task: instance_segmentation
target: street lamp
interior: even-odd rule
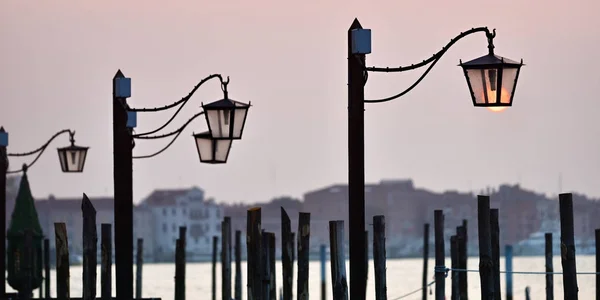
[[[364,156],[364,103],[380,103],[390,101],[400,97],[411,91],[429,72],[432,68],[453,44],[464,37],[477,32],[484,32],[488,40],[488,55],[460,64],[464,71],[474,105],[478,107],[485,107],[495,110],[503,109],[512,105],[518,76],[523,62],[518,63],[514,61],[495,55],[493,41],[495,31],[491,32],[485,27],[474,28],[461,33],[453,39],[441,50],[422,62],[397,68],[381,67],[365,67],[365,55],[371,53],[371,30],[363,28],[356,18],[348,31],[348,129],[349,217],[350,294],[353,299],[365,299],[366,295],[366,253],[364,245],[365,219],[365,179]],[[402,72],[417,69],[428,65],[427,69],[416,82],[399,94],[386,98],[374,100],[364,100],[364,89],[368,76],[368,72]],[[443,293],[443,287],[435,289]],[[435,280],[442,284],[444,280]]]
[[[6,178],[7,174],[20,173],[25,173],[27,169],[33,166],[55,138],[63,134],[68,133],[70,137],[71,147],[57,148],[62,171],[66,173],[77,172],[82,172],[89,147],[85,147],[75,146],[74,139],[75,132],[68,129],[62,130],[53,135],[45,144],[33,151],[21,153],[8,153],[7,150],[9,138],[9,134],[5,131],[3,127],[0,127],[0,215],[6,216]],[[8,157],[26,157],[36,155],[32,162],[28,164],[24,164],[22,169],[10,171],[8,170],[9,164]],[[6,280],[4,271],[0,271],[0,298],[5,294],[5,284]],[[6,257],[6,240],[4,237],[0,239],[0,249],[2,257]],[[0,222],[0,232],[6,232],[6,222]],[[0,258],[0,270],[6,270],[5,260]]]
[[[215,74],[208,76],[200,81],[187,96],[171,104],[156,108],[130,108],[125,99],[131,97],[131,79],[125,77],[119,69],[113,80],[113,97],[114,193],[114,207],[116,286],[117,299],[133,299],[133,232],[132,160],[154,157],[168,149],[192,121],[201,115],[205,115],[209,130],[193,136],[201,163],[222,164],[227,162],[231,146],[233,140],[241,139],[247,115],[250,105],[229,99],[227,89],[229,78],[225,81],[221,75]],[[223,99],[201,106],[204,110],[197,113],[178,129],[169,133],[152,136],[170,124],[200,86],[214,78],[219,79],[224,95]],[[137,112],[156,112],[168,110],[177,106],[179,107],[171,118],[164,124],[158,128],[149,132],[134,134],[133,130],[137,124]],[[134,139],[161,139],[174,136],[172,140],[162,149],[152,154],[133,157]]]

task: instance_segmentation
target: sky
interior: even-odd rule
[[[506,183],[518,183],[527,188],[550,194],[573,191],[600,198],[600,126],[598,119],[600,103],[596,89],[600,87],[600,31],[600,2],[593,0],[553,1],[416,1],[346,1],[336,0],[278,1],[272,0],[180,1],[133,0],[78,1],[72,0],[42,1],[3,0],[0,4],[0,124],[10,133],[9,153],[34,150],[56,132],[67,127],[76,131],[76,144],[91,147],[83,174],[61,174],[55,148],[68,145],[68,136],[59,137],[28,173],[34,197],[111,196],[113,192],[111,80],[118,69],[132,79],[132,97],[127,100],[132,107],[155,107],[171,103],[185,96],[203,78],[216,72],[230,77],[229,96],[237,101],[252,102],[242,140],[234,142],[227,165],[200,164],[191,134],[207,130],[204,119],[192,122],[171,148],[155,158],[133,161],[134,201],[139,202],[155,189],[201,187],[219,202],[265,202],[276,196],[302,197],[303,193],[347,180],[347,30],[356,16],[372,33],[372,53],[367,56],[367,65],[392,67],[416,63],[429,57],[462,31],[482,25],[497,29],[495,53],[525,63],[517,86],[513,107],[497,114],[472,105],[465,79],[457,63],[487,54],[485,34],[473,34],[453,46],[414,91],[392,102],[366,105],[365,120],[366,181],[412,178],[417,186],[437,191],[452,190],[469,191]],[[391,96],[407,88],[424,70],[398,74],[370,74],[365,90],[367,99]],[[199,105],[217,100],[223,96],[217,81],[203,85],[165,132],[176,129],[201,109]],[[173,112],[139,113],[137,132],[152,130],[162,125]],[[136,141],[134,156],[153,153],[167,144],[168,140]],[[30,161],[11,157],[11,169]],[[562,173],[562,191],[558,182]]]

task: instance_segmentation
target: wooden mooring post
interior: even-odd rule
[[[530,288],[528,285],[525,289],[525,299],[527,300],[531,300],[530,295]]]
[[[423,262],[422,285],[422,300],[426,300],[428,293],[428,268],[429,248],[430,224],[425,222],[424,226],[423,243]]]
[[[112,224],[101,224],[101,300],[108,300],[112,299],[112,271],[111,273],[112,265]]]
[[[44,281],[45,291],[44,295],[45,299],[50,299],[51,297],[51,292],[50,294],[51,289],[50,260],[50,246],[49,239],[45,237],[44,242],[44,274],[45,272]]]
[[[445,270],[441,270],[445,265],[445,256],[444,233],[444,215],[442,210],[434,210],[434,223],[435,245],[435,300],[445,300]]]
[[[236,229],[235,234],[235,277],[234,300],[242,300],[242,290],[241,257],[242,253],[241,248],[241,231]]]
[[[464,218],[461,226],[457,227],[458,245],[458,254],[459,258],[458,263],[460,269],[467,270],[468,254],[468,231],[467,229],[468,221]],[[461,300],[468,300],[468,272],[459,272],[458,276],[459,278],[459,292]]]
[[[142,285],[143,263],[143,241],[145,241],[141,238],[138,238],[137,240],[136,251],[137,249],[136,256],[136,277],[135,294],[135,298],[137,299],[141,299],[142,297]]]
[[[70,291],[69,282],[70,278],[69,271],[69,257],[68,242],[66,224],[64,223],[54,223],[55,232],[56,258],[56,275],[57,295],[57,299],[70,299]]]
[[[373,216],[373,254],[374,264],[375,286],[375,300],[387,300],[386,273],[386,257],[385,218],[383,215]]]
[[[320,248],[320,253],[321,281],[321,300],[326,300],[326,259],[327,261],[326,253],[326,245],[321,243]]]
[[[216,280],[216,267],[217,263],[218,243],[218,238],[217,236],[213,236],[212,243],[213,247],[212,254],[212,300],[216,300],[216,285],[217,287]]]
[[[493,269],[494,265],[492,257],[491,227],[490,218],[490,200],[489,196],[478,195],[478,207],[479,251],[480,262],[479,265],[479,271],[481,286],[481,299],[492,300],[501,300],[494,298],[494,282]]]
[[[600,229],[596,229],[595,232],[595,241],[596,269],[596,273],[595,277],[596,285],[596,300],[600,300]]]
[[[310,243],[309,245],[310,237],[310,213],[302,212],[299,213],[298,228],[298,256],[297,295],[297,300],[309,300],[309,258]]]
[[[490,209],[490,224],[491,234],[492,256],[493,268],[494,290],[494,299],[501,300],[500,269],[500,244],[499,211],[498,209]]]
[[[365,269],[364,288],[365,294],[363,299],[367,299],[367,285],[368,281],[369,261],[369,234],[367,229],[365,232],[365,238],[364,242],[365,250],[365,257],[364,255],[365,260],[364,271]]]
[[[505,272],[506,288],[506,300],[513,300],[513,278],[512,274],[513,270],[513,249],[512,245],[506,245],[505,248],[505,266],[506,274]]]
[[[83,285],[82,298],[85,300],[96,300],[96,294],[97,246],[96,215],[96,211],[86,194],[83,194],[81,209],[82,209],[83,221],[82,239],[83,243],[83,266],[82,287]]]
[[[458,269],[458,251],[457,236],[453,234],[450,239],[450,245],[451,267],[453,269]],[[459,300],[458,283],[458,275],[456,271],[451,271],[451,300]]]
[[[270,255],[268,237],[269,233],[264,231],[263,228],[261,236],[262,245],[261,250],[261,259],[263,263],[261,266],[261,271],[262,271],[260,279],[261,279],[262,283],[261,289],[262,293],[262,299],[266,300],[270,300],[270,262],[269,253]]]
[[[348,300],[348,283],[346,275],[345,262],[346,262],[345,255],[345,248],[344,221],[329,221],[330,247],[330,263],[333,300]]]
[[[283,300],[292,300],[293,296],[292,287],[293,289],[293,268],[294,236],[291,230],[291,222],[289,217],[287,213],[283,207],[280,208],[281,216],[281,238],[282,242],[281,246],[282,252],[282,270]]]
[[[578,300],[578,293],[575,249],[574,234],[573,206],[571,193],[564,193],[559,195],[561,235],[561,257],[563,272],[563,281],[564,299],[574,300]]]
[[[261,231],[261,209],[258,207],[248,209],[247,214],[247,295],[247,299],[252,300],[263,300],[262,293],[263,276],[262,271],[261,250],[262,246]]]
[[[231,234],[231,217],[226,216],[221,223],[221,288],[221,292],[222,300],[231,300]]]
[[[277,298],[276,272],[276,256],[275,258],[276,252],[276,245],[275,247],[276,240],[275,233],[271,232],[267,234],[268,238],[268,250],[269,264],[268,262],[269,270],[269,300],[276,300]]]
[[[185,300],[185,275],[183,267],[184,263],[185,264],[183,252],[185,251],[184,245],[184,241],[180,238],[176,239],[175,262],[175,300]]]
[[[546,290],[546,300],[554,300],[554,287],[553,274],[554,270],[553,265],[553,237],[552,233],[545,233],[545,272],[548,272],[545,276]]]

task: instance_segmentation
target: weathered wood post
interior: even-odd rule
[[[490,209],[490,200],[489,196],[478,195],[478,218],[479,240],[479,258],[480,256],[479,270],[481,286],[481,299],[492,300],[501,300],[494,298],[494,283],[493,268],[491,236]]]
[[[309,278],[309,257],[310,243],[309,245],[310,237],[310,213],[301,212],[299,213],[298,230],[298,261],[297,290],[297,300],[309,300],[309,286],[308,282]]]
[[[458,248],[456,235],[452,235],[450,239],[450,248],[451,264],[451,268],[454,269],[458,269],[458,262],[457,264],[458,257],[457,248]],[[454,300],[458,300],[459,298],[458,287],[458,272],[452,270],[451,275],[451,299]]]
[[[386,273],[386,255],[385,226],[385,218],[383,215],[373,216],[373,254],[374,264],[375,286],[375,300],[387,300]]]
[[[56,258],[56,274],[57,278],[56,282],[57,286],[57,299],[70,299],[70,286],[69,282],[70,278],[69,272],[69,254],[67,233],[66,224],[64,223],[54,223],[55,232]]]
[[[293,286],[293,257],[294,241],[293,234],[291,230],[291,222],[289,217],[287,213],[283,207],[280,208],[281,214],[281,230],[282,242],[281,246],[282,252],[282,260],[283,300],[292,300],[293,296],[292,288]]]
[[[261,255],[262,263],[263,261],[262,268],[262,273],[260,279],[262,279],[262,296],[264,300],[272,300],[270,297],[270,270],[271,272],[270,264],[270,260],[269,253],[270,255],[269,246],[269,233],[264,231],[263,229],[261,237],[262,242]]]
[[[96,272],[97,268],[97,243],[96,218],[96,211],[86,194],[83,194],[83,197],[81,206],[83,218],[83,228],[82,232],[83,234],[82,238],[83,244],[83,274],[82,278],[83,282],[83,287],[82,296],[83,300],[96,300],[96,290],[97,276]]]
[[[595,241],[596,269],[596,273],[595,277],[596,281],[596,300],[600,300],[600,229],[596,229],[595,232]]]
[[[143,263],[143,241],[145,241],[141,238],[137,238],[137,244],[136,251],[137,249],[136,258],[136,285],[135,289],[136,299],[142,299],[142,285]]]
[[[50,265],[50,248],[49,239],[45,237],[44,242],[44,269],[45,277],[44,275],[45,295],[45,299],[49,299],[51,298],[50,293],[51,287],[50,289],[51,284]]]
[[[506,272],[505,276],[506,280],[506,300],[513,300],[513,278],[512,274],[513,270],[513,249],[512,245],[506,245],[505,248],[505,268]]]
[[[321,276],[321,300],[326,300],[326,259],[326,245],[321,243],[320,248],[320,256]]]
[[[368,281],[369,261],[369,237],[368,230],[366,230],[365,233],[365,239],[364,243],[365,247],[365,257],[364,255],[365,261],[364,269],[365,271],[364,288],[365,294],[363,299],[367,299],[367,285]]]
[[[525,299],[527,300],[531,300],[530,295],[530,288],[528,285],[525,289]]]
[[[330,255],[331,277],[333,297],[333,300],[348,300],[348,282],[346,277],[345,260],[345,246],[344,221],[329,221],[330,245]]]
[[[263,283],[262,281],[263,277],[262,271],[261,250],[262,246],[261,233],[261,208],[259,207],[248,209],[247,214],[247,282],[247,300],[263,300],[261,288]]]
[[[184,250],[184,241],[179,238],[176,240],[175,259],[175,295],[174,300],[185,300],[185,287],[184,283],[185,279],[185,275],[182,265],[185,265],[184,258],[182,253]]]
[[[276,242],[275,233],[270,232],[268,235],[269,262],[269,269],[270,267],[269,276],[269,284],[270,290],[269,295],[269,299],[273,300],[277,299],[276,270],[276,256],[275,258],[276,253],[276,249],[275,242]]]
[[[238,300],[242,300],[242,285],[241,262],[241,231],[236,229],[235,234],[235,284],[234,299]]]
[[[575,250],[574,235],[573,206],[571,193],[564,193],[559,195],[560,216],[561,230],[561,256],[563,272],[563,278],[564,298],[571,300],[578,300],[578,293]]]
[[[434,223],[435,245],[435,286],[436,284],[435,300],[445,300],[445,256],[444,233],[444,215],[442,210],[434,210]]]
[[[112,224],[101,224],[101,300],[112,300],[112,271],[111,273],[112,265]]]
[[[468,222],[466,219],[463,219],[462,226],[457,227],[457,234],[459,237],[459,268],[465,270],[467,269],[468,255],[468,232],[467,228]],[[461,300],[468,300],[468,272],[459,272],[459,291]]]
[[[491,209],[490,212],[491,243],[492,247],[492,254],[494,285],[494,296],[496,300],[501,300],[500,270],[500,244],[499,237],[500,239],[499,218],[499,213],[498,209]]]
[[[217,262],[218,242],[218,238],[217,236],[213,236],[213,240],[212,263],[212,300],[216,300],[216,266]]]
[[[553,233],[545,233],[545,268],[546,276],[545,274],[546,288],[546,300],[553,300],[554,298],[553,271],[554,273],[553,264]]]
[[[176,283],[179,285],[180,297],[181,300],[185,300],[186,296],[186,248],[187,240],[186,242],[187,232],[187,226],[180,226],[179,229],[180,251],[179,256],[179,265],[176,258],[176,274],[179,268],[178,276],[176,275],[179,278]],[[177,244],[176,247],[177,249]]]
[[[422,300],[426,300],[427,298],[428,293],[427,289],[428,283],[428,269],[429,247],[429,238],[430,234],[429,232],[430,226],[429,222],[424,224],[423,247],[423,262],[422,285]]]
[[[231,221],[230,217],[226,216],[221,223],[221,270],[222,268],[221,275],[221,292],[222,300],[231,300],[231,237]]]

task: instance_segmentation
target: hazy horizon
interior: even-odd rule
[[[132,79],[132,96],[128,102],[134,107],[156,107],[181,99],[203,78],[216,72],[230,77],[229,94],[235,100],[252,103],[242,140],[234,142],[227,165],[200,164],[191,134],[208,129],[202,118],[192,123],[170,149],[153,159],[133,160],[134,201],[138,201],[155,189],[199,187],[220,202],[263,202],[282,194],[300,198],[304,192],[347,180],[347,30],[356,16],[365,28],[372,29],[372,54],[367,55],[367,65],[392,67],[416,63],[429,57],[462,31],[481,25],[497,29],[495,54],[524,62],[512,108],[498,114],[472,106],[465,78],[457,63],[486,54],[486,36],[477,33],[458,42],[437,64],[429,75],[410,93],[390,103],[366,105],[365,124],[366,182],[377,182],[382,178],[412,178],[416,186],[436,191],[453,190],[465,191],[518,182],[524,187],[545,194],[557,194],[562,173],[562,191],[575,191],[596,198],[600,197],[600,140],[600,126],[596,123],[600,105],[595,88],[600,86],[600,61],[594,58],[600,49],[600,2],[589,0],[538,2],[510,0],[499,3],[470,0],[428,3],[420,1],[310,1],[288,3],[273,0],[210,2],[183,0],[168,3],[153,0],[109,1],[98,2],[63,0],[50,2],[7,0],[0,3],[0,124],[10,133],[9,153],[31,151],[44,143],[56,132],[67,127],[76,131],[77,145],[91,146],[83,174],[62,174],[54,148],[68,146],[68,136],[57,139],[28,173],[34,197],[80,197],[84,192],[91,197],[113,195],[111,83],[117,69]],[[369,99],[391,96],[407,88],[424,70],[400,74],[370,74],[365,95]],[[220,99],[222,94],[218,84],[212,81],[201,88],[164,133],[179,127],[200,109],[200,104]],[[152,130],[163,124],[173,112],[149,114],[139,112],[137,132]],[[156,152],[170,141],[136,141],[134,156]],[[11,170],[31,161],[10,157]]]

